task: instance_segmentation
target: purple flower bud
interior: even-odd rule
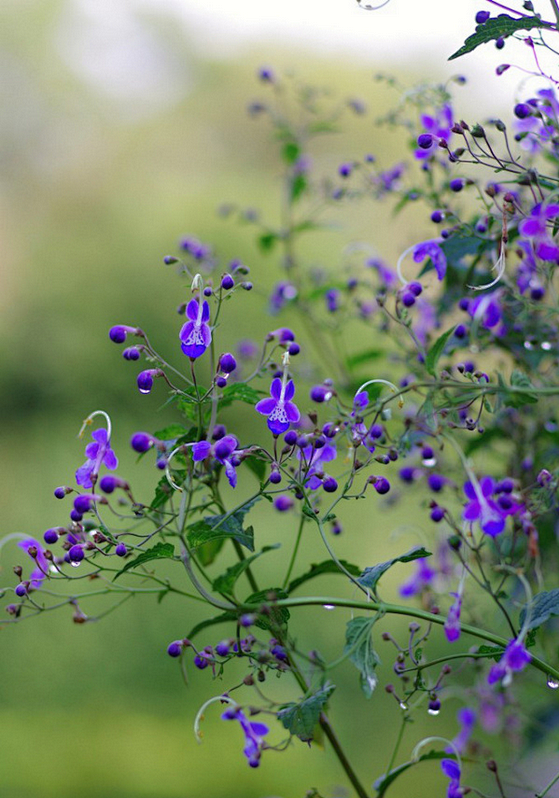
[[[181,640],[171,642],[169,645],[167,651],[168,655],[174,658],[179,657],[182,652],[183,645]]]
[[[229,655],[230,651],[230,645],[229,641],[224,640],[226,641],[222,641],[215,646],[215,652],[220,656],[225,657]]]
[[[400,469],[399,476],[402,481],[410,484],[414,481],[416,474],[416,469],[412,467],[407,466]]]
[[[518,103],[514,108],[514,113],[516,117],[520,119],[524,119],[531,115],[533,110],[529,104],[523,103]]]
[[[54,491],[54,496],[58,499],[63,499],[71,490],[71,489],[65,486],[59,486],[61,487],[57,487]]]
[[[215,378],[215,383],[217,387],[222,389],[226,387],[227,385],[227,380],[224,376],[219,376]]]
[[[422,134],[418,137],[417,142],[419,148],[426,150],[432,148],[434,141],[434,137],[430,134]]]
[[[298,343],[294,342],[289,345],[287,352],[292,356],[296,356],[300,351],[300,346]]]
[[[455,328],[454,332],[454,336],[459,339],[464,339],[467,335],[468,331],[466,326],[462,324],[460,324]]]
[[[121,325],[117,325],[112,327],[109,332],[109,336],[112,341],[118,344],[123,343],[126,339],[127,333],[132,331],[132,328],[125,326]]]
[[[225,290],[229,290],[233,288],[235,284],[233,277],[227,273],[223,275],[221,282],[221,287]]]
[[[211,297],[213,294],[213,290],[210,286],[206,286],[203,291],[203,295],[206,297]]]
[[[546,469],[542,469],[538,474],[537,479],[538,484],[543,487],[551,482],[552,478],[552,474]]]
[[[415,297],[419,296],[422,293],[423,289],[422,285],[419,282],[415,281],[416,282],[412,282],[407,285],[407,290],[412,293]]]
[[[164,256],[163,261],[166,265],[170,265],[175,263],[179,261],[178,260],[177,258],[173,256]]]
[[[456,178],[450,181],[449,186],[450,190],[456,193],[460,192],[464,187],[465,183],[464,179],[460,178]]]
[[[402,295],[402,302],[405,307],[412,307],[416,303],[416,298],[411,292],[405,291]]]
[[[128,549],[124,543],[120,543],[116,546],[115,553],[116,555],[120,557],[124,557],[128,553]]]
[[[74,509],[82,515],[89,511],[92,503],[89,495],[78,495],[74,500]]]
[[[496,49],[500,50],[504,48],[505,44],[505,40],[502,36],[496,40],[495,45]]]
[[[298,436],[296,430],[288,430],[284,436],[284,440],[287,445],[292,446],[296,444]]]
[[[427,481],[429,486],[431,490],[435,492],[439,492],[443,489],[446,479],[442,476],[438,474],[429,474]]]
[[[206,668],[208,666],[209,662],[207,658],[203,656],[197,654],[194,658],[194,664],[198,669],[202,670]]]
[[[459,300],[458,305],[459,309],[467,312],[469,309],[470,303],[470,299],[465,297],[464,297]]]
[[[226,436],[227,432],[225,425],[221,424],[214,425],[212,432],[212,436],[211,436],[213,440],[219,440]]]
[[[544,298],[545,294],[545,288],[540,285],[531,288],[530,292],[530,296],[532,300],[536,301],[540,301]]]
[[[57,531],[53,528],[46,530],[43,536],[44,539],[47,544],[51,545],[55,544],[58,540],[59,536]]]
[[[323,403],[326,399],[326,397],[329,392],[323,385],[316,385],[311,388],[310,395],[310,399],[318,403]]]
[[[70,513],[70,517],[73,522],[78,523],[83,519],[83,515],[76,510],[74,508]]]
[[[277,470],[272,470],[269,477],[269,481],[273,484],[278,484],[281,482],[282,478],[281,473]]]
[[[240,626],[245,627],[243,628],[248,628],[254,624],[255,620],[255,614],[244,614],[240,617],[239,622]]]
[[[389,492],[391,487],[389,482],[386,478],[381,476],[382,477],[376,477],[376,481],[373,484],[374,489],[378,494],[383,495]]]
[[[99,486],[103,492],[110,494],[114,491],[118,481],[115,477],[109,475],[105,475],[100,481]]]
[[[219,362],[219,369],[223,372],[227,374],[231,373],[237,368],[237,364],[234,356],[230,353],[225,353],[221,355]]]
[[[154,378],[162,375],[161,369],[148,369],[140,373],[137,378],[137,383],[139,391],[144,394],[148,394],[152,390]]]
[[[84,558],[84,551],[82,545],[76,544],[69,549],[68,554],[69,559],[71,562],[80,563]]]
[[[277,497],[274,501],[274,508],[280,512],[285,512],[293,507],[293,500],[290,496],[282,495]]]
[[[332,477],[329,476],[324,479],[322,484],[323,488],[327,493],[331,493],[335,492],[338,488],[338,484],[336,480]]]
[[[350,176],[353,170],[353,163],[348,162],[341,164],[338,168],[338,173],[342,178],[346,178]]]
[[[475,18],[476,23],[481,24],[485,23],[489,18],[491,14],[487,11],[481,10],[476,13]]]
[[[133,435],[130,442],[131,447],[137,452],[142,453],[147,452],[152,445],[154,441],[153,437],[146,433],[142,432],[138,432]]]
[[[26,583],[21,583],[16,586],[15,590],[15,594],[19,597],[24,597],[27,593],[27,587]]]
[[[431,215],[431,221],[432,221],[437,224],[443,221],[445,217],[444,216],[444,212],[439,210],[435,210]]]
[[[436,523],[438,523],[443,520],[445,513],[445,509],[439,506],[440,505],[435,505],[432,509],[430,514],[430,518]]]
[[[137,361],[140,357],[140,352],[137,347],[129,347],[123,350],[122,354],[125,359],[129,361]]]

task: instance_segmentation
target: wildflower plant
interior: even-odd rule
[[[140,394],[168,393],[177,421],[163,429],[133,434],[130,445],[157,482],[153,495],[136,495],[131,475],[119,472],[118,415],[95,409],[82,425],[94,430],[73,480],[53,490],[61,506],[42,539],[8,534],[3,543],[17,539],[13,580],[4,572],[5,627],[69,604],[78,623],[87,623],[87,598],[101,591],[117,603],[139,591],[161,599],[171,593],[206,609],[190,629],[176,618],[176,639],[160,648],[185,671],[215,680],[216,695],[201,708],[195,724],[236,720],[245,738],[243,752],[251,769],[297,740],[308,743],[324,737],[357,796],[385,795],[399,776],[420,762],[439,761],[449,797],[478,793],[471,762],[491,755],[494,738],[511,733],[526,742],[559,688],[557,571],[559,336],[555,267],[559,262],[559,100],[556,79],[540,71],[538,55],[558,31],[559,9],[555,0],[539,10],[529,1],[512,8],[491,2],[475,16],[476,29],[452,59],[492,42],[501,50],[509,37],[522,38],[532,62],[527,70],[545,86],[511,101],[510,119],[461,121],[449,86],[412,90],[384,122],[403,126],[409,139],[408,160],[382,166],[371,153],[321,177],[314,174],[309,152],[314,138],[339,128],[344,113],[366,114],[360,100],[327,107],[322,93],[264,67],[258,75],[267,99],[251,103],[249,113],[270,123],[283,165],[283,203],[278,227],[250,212],[230,206],[223,212],[253,229],[263,257],[280,268],[268,302],[275,326],[259,341],[233,342],[226,312],[252,290],[248,267],[236,258],[223,261],[211,247],[189,235],[165,262],[184,278],[177,335],[162,355],[139,326],[115,324],[108,335],[127,361],[141,364],[136,379]],[[300,240],[340,207],[374,198],[405,212],[409,205],[423,208],[424,222],[412,226],[395,263],[371,255],[374,240],[341,254],[349,262],[330,272],[310,266],[300,255]],[[356,668],[365,700],[374,702],[380,688],[395,697],[401,728],[384,775],[355,766],[327,711],[339,665]],[[383,562],[347,562],[343,538],[364,534],[346,522],[348,502],[368,504],[368,536],[386,539],[383,506],[401,499],[422,530],[422,543]],[[309,606],[346,612],[346,631],[332,658],[290,631],[291,616]],[[406,755],[403,732],[420,712],[435,717],[459,700],[454,740],[433,733]],[[291,698],[280,703],[266,685],[272,675],[289,684]],[[324,574],[339,575],[337,593],[324,595],[314,585]],[[393,569],[400,582],[395,603],[385,600],[385,574]],[[261,582],[261,559],[274,557],[277,577],[272,584]],[[271,545],[261,531],[266,513],[283,535]],[[234,405],[249,409],[250,431],[235,424]],[[393,662],[392,682],[379,685],[380,659]],[[497,792],[504,794],[496,760],[486,762]],[[301,557],[302,538],[313,540],[312,565]],[[344,330],[350,325],[362,345],[348,347]],[[390,625],[395,615],[409,618],[407,629]],[[540,798],[559,780],[535,786]],[[246,667],[240,684],[233,663]]]

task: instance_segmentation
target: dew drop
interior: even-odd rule
[[[551,342],[547,341],[543,341],[541,344],[541,349],[545,351],[549,351],[552,349],[552,345]]]
[[[437,462],[436,458],[430,458],[426,459],[422,459],[422,465],[429,468],[435,466]]]
[[[474,344],[473,344],[469,347],[469,351],[473,354],[478,354],[480,350],[478,346]]]
[[[328,391],[324,396],[324,401],[328,401],[332,398],[333,394],[332,392]]]
[[[404,702],[399,702],[399,705],[401,709],[405,711],[408,710],[408,705]]]
[[[524,348],[527,350],[533,350],[533,345],[531,341],[526,340],[525,342],[524,340]]]
[[[551,689],[555,690],[559,688],[559,681],[555,679],[552,677],[548,677],[547,682],[547,686]]]
[[[440,709],[430,708],[428,710],[428,714],[432,716],[436,716],[439,715],[440,711]]]
[[[152,389],[140,388],[139,387],[139,392],[143,394],[149,394],[151,390]]]
[[[323,607],[324,609],[329,610],[333,610],[335,609],[335,605],[328,604],[324,604]]]
[[[71,563],[70,561],[70,565],[75,568],[79,567],[80,563],[81,562],[76,562],[72,561]]]

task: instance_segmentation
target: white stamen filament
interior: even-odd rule
[[[400,280],[405,287],[409,281],[405,280],[402,273],[402,265],[403,261],[407,256],[410,253],[417,247],[417,243],[404,251],[400,256],[397,262],[396,267],[397,273]]]
[[[86,428],[93,423],[93,418],[99,415],[104,417],[107,423],[107,442],[110,443],[112,428],[111,420],[108,414],[104,411],[100,410],[97,410],[93,412],[84,420],[77,437],[81,439],[83,435]]]
[[[491,288],[499,282],[505,273],[506,267],[506,244],[502,241],[501,243],[499,256],[496,262],[492,268],[492,271],[497,270],[497,275],[494,280],[489,283],[479,286],[468,285],[467,288],[477,291],[485,290]]]
[[[369,385],[379,383],[384,384],[390,387],[392,393],[397,393],[398,389],[395,384],[385,379],[378,378],[376,379],[372,379],[367,381],[360,386],[356,392],[356,396],[361,392]],[[400,396],[398,403],[401,409],[404,405],[404,400]]]
[[[412,760],[417,761],[419,760],[419,754],[422,748],[433,742],[439,741],[447,744],[451,748],[457,759],[460,770],[462,770],[462,763],[460,754],[454,743],[446,738],[438,736],[430,736],[420,741],[414,748],[411,756]]]
[[[200,273],[196,273],[194,277],[191,284],[191,290],[193,293],[197,290],[202,294],[204,286],[203,279]]]
[[[178,492],[182,492],[183,488],[175,483],[171,475],[169,467],[171,460],[178,452],[182,450],[186,447],[193,446],[195,443],[185,443],[177,447],[171,452],[167,458],[165,466],[165,474],[168,481],[172,488]]]
[[[209,698],[200,708],[196,716],[194,723],[194,730],[195,736],[198,742],[202,742],[202,735],[200,729],[200,724],[204,717],[204,712],[207,707],[213,703],[218,702],[231,704],[234,706],[238,706],[237,702],[236,702],[228,696],[222,695]]]

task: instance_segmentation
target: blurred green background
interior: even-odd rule
[[[160,475],[146,462],[137,468],[127,443],[132,431],[158,429],[175,420],[161,388],[144,397],[135,390],[136,367],[122,360],[121,349],[110,343],[106,332],[115,322],[143,326],[155,346],[179,364],[177,305],[188,297],[187,287],[161,257],[175,252],[180,237],[189,234],[211,243],[223,259],[239,258],[250,266],[255,290],[230,304],[222,340],[257,338],[279,323],[267,317],[266,293],[279,276],[277,260],[258,251],[253,228],[219,218],[216,209],[223,201],[259,209],[274,223],[279,218],[280,170],[267,123],[248,118],[246,103],[264,94],[254,75],[263,61],[279,69],[294,69],[309,82],[330,87],[335,96],[362,98],[374,112],[362,117],[347,115],[343,133],[320,140],[312,154],[317,170],[333,178],[338,164],[372,151],[389,166],[400,158],[401,141],[374,128],[374,118],[396,95],[372,81],[372,69],[295,51],[255,50],[233,60],[203,59],[169,14],[128,9],[139,34],[150,38],[146,57],[122,77],[118,61],[100,62],[92,40],[80,47],[78,3],[21,1],[2,4],[0,34],[2,169],[0,212],[2,219],[0,393],[2,449],[0,488],[4,535],[17,531],[40,537],[45,528],[63,522],[67,510],[51,495],[55,485],[70,483],[83,458],[83,444],[75,438],[84,415],[100,407],[113,416],[113,443],[121,462],[119,472],[149,493]],[[102,622],[74,626],[67,609],[2,630],[0,669],[0,798],[272,798],[300,798],[314,785],[325,797],[349,795],[342,772],[328,752],[295,741],[285,754],[267,753],[258,772],[246,767],[239,730],[219,721],[219,709],[208,710],[204,745],[196,745],[191,725],[199,704],[234,683],[233,673],[216,685],[208,672],[192,673],[188,689],[165,651],[168,642],[185,634],[198,617],[197,607],[168,596],[160,607],[151,598],[135,598]],[[385,771],[399,724],[394,700],[380,691],[367,703],[361,698],[356,671],[344,664],[334,675],[338,688],[332,700],[332,718],[352,761],[366,784]],[[335,543],[342,556],[366,565],[421,542],[423,531],[409,522],[406,507],[377,502],[349,509],[344,518],[345,535]],[[348,241],[365,240],[390,259],[421,236],[409,226],[413,216],[392,220],[388,208],[367,204],[340,212],[343,229],[307,239],[307,255],[313,263],[335,268]],[[334,658],[341,652],[346,615],[307,609],[294,613],[293,628],[302,646]],[[280,516],[275,529],[259,507],[253,516],[261,545],[284,538],[284,550],[262,566],[263,579],[273,579],[295,534],[295,518]],[[426,734],[454,735],[456,705],[451,698],[438,718],[424,717],[408,730],[403,756]],[[443,795],[445,786],[437,767],[426,765],[401,780],[393,795]],[[12,585],[11,565],[17,558],[15,543],[2,550],[3,582]],[[320,542],[310,535],[301,562],[324,559]],[[378,643],[383,665],[380,683],[388,681],[393,654]],[[275,693],[293,700],[298,693],[284,678]],[[341,590],[340,582],[323,580],[319,591]],[[390,594],[405,572],[386,579]],[[208,635],[208,644],[220,640],[221,629]],[[240,417],[236,430],[247,430],[247,416]],[[418,76],[403,74],[408,84]]]

